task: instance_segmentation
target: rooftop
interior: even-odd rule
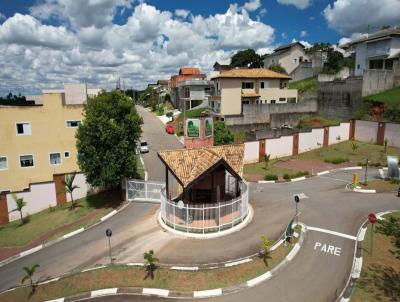
[[[302,47],[302,48],[306,48],[305,47],[302,43],[298,42],[294,42],[289,44],[279,46],[278,48],[274,49],[274,52],[278,52],[281,51],[286,50],[296,45],[298,45]]]
[[[256,69],[232,69],[224,72],[220,74],[213,78],[213,79],[224,78],[265,78],[286,79],[290,79],[289,75],[278,73],[276,72],[268,69],[262,68],[258,68]]]
[[[243,172],[244,144],[238,144],[236,145],[228,145],[212,147],[208,147],[193,149],[188,148],[184,149],[161,151],[157,153],[159,157],[175,176],[180,183],[185,187],[187,186],[210,169],[219,163],[224,163],[231,167],[234,172],[241,177]]]
[[[196,67],[181,67],[179,71],[179,75],[187,75],[200,74],[200,69]]]
[[[343,45],[343,47],[349,47],[353,45],[365,42],[381,39],[387,37],[396,36],[400,36],[400,28],[388,28],[390,29],[386,29],[378,31],[354,40],[348,43]]]

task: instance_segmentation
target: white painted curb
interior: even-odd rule
[[[367,229],[368,228],[362,228],[359,233],[357,239],[358,241],[362,241],[364,240]]]
[[[279,247],[283,242],[284,244],[284,241],[286,240],[282,239],[280,240],[273,245],[270,249],[272,251],[273,251]]]
[[[184,271],[195,271],[199,270],[199,267],[187,267],[177,266],[173,266],[169,269],[173,270]]]
[[[40,285],[41,285],[57,281],[61,278],[60,277],[56,277],[56,278],[51,279],[41,282],[37,283]]]
[[[292,260],[299,251],[300,249],[300,245],[297,243],[296,243],[292,250],[289,253],[286,257],[287,260],[290,261]]]
[[[114,210],[108,214],[104,216],[99,220],[103,221],[106,220],[111,217],[115,215],[116,213],[117,215],[117,210]]]
[[[145,295],[155,295],[161,297],[168,297],[169,293],[169,290],[153,288],[143,288],[142,294],[143,293]]]
[[[364,168],[361,166],[356,166],[352,167],[347,167],[339,169],[341,170],[346,170],[344,171],[351,170],[361,170]]]
[[[247,285],[248,287],[252,287],[262,282],[271,278],[272,276],[271,272],[269,271],[255,278],[248,281],[247,280]]]
[[[230,267],[242,264],[247,263],[252,261],[252,259],[248,258],[245,259],[233,262],[226,263],[225,266],[226,267]]]
[[[273,180],[271,181],[262,180],[258,181],[258,183],[263,184],[275,183],[277,182]]]
[[[200,298],[213,297],[222,295],[222,289],[220,288],[211,290],[198,291],[194,291],[193,293],[193,297],[196,298]]]
[[[291,182],[295,182],[304,180],[307,178],[303,176],[304,177],[300,177],[291,179]]]
[[[144,263],[128,263],[125,265],[130,266],[139,266],[143,267],[144,265]]]
[[[351,277],[352,275],[352,278],[358,279],[360,276],[362,268],[362,257],[360,257],[355,259],[354,267]]]
[[[81,271],[82,272],[86,272],[100,269],[108,267],[105,265],[100,265],[102,266],[98,266],[86,269]]]
[[[64,302],[65,298],[63,298],[65,297],[51,300],[44,301],[47,302]]]
[[[80,229],[74,231],[66,234],[61,238],[66,239],[75,235],[84,231],[84,228],[80,228]]]
[[[330,171],[326,170],[328,171],[324,171],[317,173],[317,176],[325,175],[330,173]]]
[[[356,188],[353,189],[354,192],[363,193],[368,193],[366,194],[371,193],[376,193],[376,190],[374,189],[369,190],[367,189],[360,189],[356,187]]]
[[[36,252],[42,249],[43,247],[43,245],[40,245],[35,247],[20,253],[20,255],[19,253],[20,257],[23,257]]]
[[[106,288],[108,289],[103,289],[92,291],[91,292],[91,298],[96,297],[107,295],[117,294],[118,288]]]
[[[350,298],[343,298],[339,301],[342,302],[349,302],[350,300]]]

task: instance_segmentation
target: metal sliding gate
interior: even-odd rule
[[[165,187],[165,183],[161,182],[151,181],[147,181],[132,179],[128,179],[126,185],[126,192],[128,201],[145,201],[150,202],[161,203],[161,192]]]

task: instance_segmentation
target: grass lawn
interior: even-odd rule
[[[400,297],[400,259],[398,259],[389,251],[395,248],[391,238],[376,232],[374,226],[373,245],[373,252],[371,256],[370,244],[371,228],[369,225],[364,241],[363,248],[363,264],[361,276],[357,283],[351,299],[352,302],[377,301],[399,301]],[[392,215],[400,218],[400,212],[397,212]]]
[[[304,118],[299,121],[299,127],[304,129],[308,129],[320,127],[332,126],[336,126],[340,124],[340,120],[338,119],[332,119],[322,116],[314,116],[310,117]]]
[[[167,289],[186,292],[219,288],[224,288],[245,282],[262,274],[270,270],[280,263],[290,251],[297,240],[294,240],[293,244],[283,245],[271,253],[271,259],[268,260],[268,267],[264,264],[263,260],[257,257],[253,258],[253,261],[233,267],[209,270],[205,269],[196,272],[178,271],[160,268],[155,271],[155,277],[153,281],[149,278],[145,279],[146,275],[144,268],[138,267],[132,267],[121,265],[115,265],[62,278],[58,281],[38,286],[36,293],[29,298],[30,291],[29,287],[17,289],[0,295],[1,302],[18,301],[43,301],[73,295],[84,292],[104,288],[142,287]]]
[[[299,94],[303,93],[307,91],[308,92],[316,93],[318,88],[318,81],[316,77],[311,77],[313,78],[310,78],[298,81],[292,82],[289,83],[289,89],[297,89]]]
[[[269,164],[269,168],[266,171],[264,162],[252,164],[248,164],[244,166],[244,173],[247,178],[251,180],[252,175],[263,178],[265,174],[277,174],[281,180],[283,174],[286,173],[293,174],[298,171],[294,167],[291,169],[286,169],[275,166],[277,163],[287,161],[291,159],[295,159],[313,161],[322,163],[327,159],[335,159],[342,158],[346,160],[345,163],[349,165],[363,165],[367,157],[369,159],[370,165],[377,166],[387,166],[386,155],[388,154],[400,156],[400,148],[388,147],[385,155],[383,146],[376,145],[360,142],[356,142],[359,148],[355,151],[352,150],[352,141],[346,141],[337,144],[303,153],[296,156],[287,157],[271,160]],[[335,166],[333,163],[331,166]]]
[[[366,96],[363,99],[365,100],[382,102],[391,106],[394,106],[400,104],[400,86],[392,89],[387,90],[377,94]]]
[[[367,180],[367,185],[361,184],[361,187],[365,189],[375,189],[378,193],[389,192],[395,192],[399,189],[399,184],[396,183],[389,180],[378,179],[374,179],[372,180]],[[364,181],[363,179],[360,181]]]
[[[112,210],[116,206],[120,204],[120,194],[109,192],[103,192],[95,195],[88,196],[77,201],[78,206],[73,210],[69,210],[69,204],[63,204],[40,212],[29,216],[29,221],[22,226],[19,220],[0,226],[0,247],[19,247],[24,246],[29,243],[49,234],[48,238],[43,239],[54,238],[84,226],[92,224]],[[66,228],[55,234],[50,233],[58,228],[71,224],[89,215],[91,217],[70,228]],[[94,214],[90,214],[96,211]]]

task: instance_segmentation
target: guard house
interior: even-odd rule
[[[210,147],[181,149],[158,152],[158,156],[165,165],[166,177],[165,194],[161,202],[161,219],[169,226],[175,229],[184,227],[184,232],[213,232],[232,227],[244,220],[248,213],[248,192],[246,183],[242,179],[243,168],[244,144],[232,145]],[[179,185],[174,185],[174,179]]]

